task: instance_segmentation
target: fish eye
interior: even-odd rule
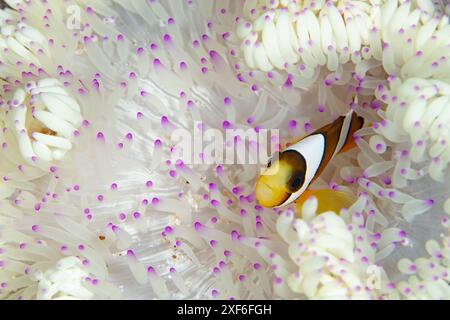
[[[303,176],[301,175],[296,175],[292,178],[291,178],[289,182],[287,187],[288,187],[289,192],[293,193],[297,191],[302,187],[304,180]]]
[[[270,159],[267,164],[267,168],[270,168],[272,163],[272,160]]]

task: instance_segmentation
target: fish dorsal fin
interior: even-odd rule
[[[339,139],[332,157],[333,157],[341,151],[349,139],[349,135],[352,122],[352,120],[354,113],[352,109],[351,111],[344,116],[344,117],[339,135]]]
[[[336,153],[343,153],[348,151],[357,146],[353,136],[355,132],[363,127],[364,123],[364,119],[356,114],[355,112],[351,112],[351,113],[347,115],[345,121],[344,119],[344,124],[343,129],[341,132],[340,142],[336,151]],[[346,121],[349,124],[345,124]]]

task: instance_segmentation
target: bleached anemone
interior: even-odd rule
[[[339,217],[337,213],[331,211],[323,213],[316,217],[317,199],[312,197],[303,207],[304,214],[302,219],[294,219],[294,213],[290,211],[285,212],[277,222],[278,231],[285,241],[290,244],[288,252],[291,259],[298,266],[298,270],[287,278],[288,285],[294,292],[306,295],[308,298],[331,299],[344,299],[348,298],[359,299],[375,298],[378,296],[371,291],[381,288],[381,279],[377,279],[380,283],[369,283],[369,277],[368,268],[373,265],[375,255],[373,247],[369,246],[367,242],[368,237],[364,230],[360,230],[357,224],[347,221],[353,227],[349,230],[345,221]]]
[[[7,121],[9,125],[8,129],[13,131],[15,137],[22,157],[29,163],[40,160],[44,162],[48,162],[60,160],[64,157],[65,153],[72,148],[71,141],[77,130],[81,125],[82,120],[78,103],[74,100],[56,79],[49,78],[40,80],[37,82],[28,82],[25,90],[21,88],[17,89],[9,106],[6,116]]]
[[[418,298],[449,299],[448,182],[450,102],[448,5],[437,1],[205,1],[118,1],[34,1],[8,0],[9,8],[1,9],[0,68],[2,90],[0,104],[1,145],[0,176],[0,297],[7,299],[208,298],[235,299],[304,298],[375,299]],[[311,188],[327,188],[348,192],[357,201],[340,212],[319,212],[321,199],[309,199],[303,206],[301,218],[295,218],[295,208],[265,209],[256,202],[253,185],[260,172],[260,164],[228,162],[219,156],[240,148],[245,151],[277,149],[346,113],[351,108],[366,119],[368,125],[356,133],[357,148],[336,158]],[[196,147],[195,136],[207,144],[219,140],[220,150]],[[279,129],[279,134],[262,141],[258,135],[266,129]],[[187,148],[179,132],[190,132],[195,147]]]

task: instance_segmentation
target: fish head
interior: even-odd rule
[[[298,152],[294,150],[287,150],[283,152],[275,154],[269,162],[266,170],[260,176],[256,184],[255,194],[258,201],[262,206],[272,208],[286,205],[294,201],[296,199],[291,199],[291,195],[295,193],[301,189],[305,181],[306,163],[304,157]]]

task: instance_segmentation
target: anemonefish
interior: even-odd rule
[[[262,206],[272,208],[282,207],[288,205],[297,200],[303,195],[303,202],[307,194],[308,196],[317,194],[317,190],[309,190],[305,193],[310,185],[318,178],[334,156],[341,152],[345,152],[356,146],[352,135],[363,126],[364,122],[363,117],[357,116],[355,112],[351,111],[347,115],[339,117],[333,122],[319,129],[307,136],[289,146],[281,152],[275,154],[269,162],[268,167],[262,174],[257,181],[255,194],[257,199]],[[331,195],[327,192],[320,194],[323,196]]]

